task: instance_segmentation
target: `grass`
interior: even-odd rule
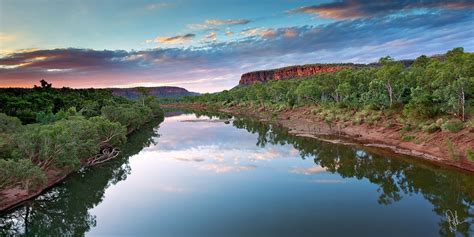
[[[414,140],[416,137],[411,135],[402,135],[401,138],[403,141],[408,141],[406,142]]]
[[[451,159],[455,160],[459,160],[459,153],[458,155],[455,149],[454,145],[452,141],[448,139],[446,139],[445,142],[445,144],[447,147],[449,155],[451,158]]]

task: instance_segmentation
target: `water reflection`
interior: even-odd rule
[[[362,151],[352,146],[338,145],[330,145],[321,141],[289,135],[285,130],[262,123],[258,121],[246,119],[234,120],[234,126],[258,134],[257,145],[264,146],[269,143],[282,145],[291,144],[299,151],[302,158],[314,157],[314,162],[320,166],[294,171],[306,174],[313,174],[323,170],[338,174],[345,178],[367,179],[372,183],[377,184],[379,194],[378,203],[388,205],[401,200],[403,196],[417,193],[421,193],[425,199],[433,204],[433,211],[441,217],[439,233],[442,236],[455,236],[449,228],[449,223],[445,217],[447,211],[456,212],[459,219],[465,222],[457,227],[458,234],[469,236],[474,233],[471,227],[474,221],[474,177],[470,174],[455,171],[441,170],[434,167],[417,162],[400,159],[388,159]]]
[[[383,233],[390,233],[395,236],[427,236],[437,233],[442,236],[455,236],[445,215],[448,210],[457,214],[459,220],[465,222],[457,226],[457,235],[468,236],[473,235],[474,202],[474,178],[472,174],[442,168],[403,157],[387,158],[371,150],[365,150],[359,147],[334,144],[303,137],[290,136],[284,129],[250,119],[234,119],[224,114],[185,114],[175,111],[163,123],[160,138],[152,127],[134,135],[128,144],[123,158],[73,175],[61,185],[12,212],[3,215],[0,219],[0,235],[24,233],[42,236],[100,234],[111,230],[100,224],[100,217],[110,211],[110,207],[124,202],[112,203],[114,193],[132,199],[139,192],[144,206],[137,205],[131,218],[146,217],[140,219],[141,223],[126,218],[130,225],[129,233],[148,235],[159,233],[166,235],[174,234],[178,229],[194,236],[255,236],[261,235],[282,236],[323,234],[329,236],[344,236],[351,233],[357,236],[379,236]],[[231,120],[232,127],[224,123],[180,122],[197,118],[202,120],[215,119]],[[128,184],[110,191],[110,187],[126,179],[128,175],[135,178],[122,183]],[[432,219],[439,224],[432,232],[427,232],[426,228]],[[131,176],[129,157],[138,157]],[[385,216],[365,216],[374,213],[392,215],[392,219]],[[405,222],[414,224],[403,229],[399,223]],[[314,160],[312,164],[295,159]],[[371,189],[374,185],[378,191],[373,195]],[[324,207],[335,203],[331,210]],[[142,230],[154,226],[159,229]],[[125,225],[113,224],[118,229]],[[107,189],[112,195],[103,195]],[[269,212],[261,217],[262,210]],[[432,213],[420,211],[432,209]],[[291,195],[301,195],[295,199]],[[379,209],[385,206],[391,209]]]

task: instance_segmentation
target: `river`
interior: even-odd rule
[[[59,236],[290,236],[474,236],[474,175],[445,167],[440,167],[413,159],[355,145],[335,144],[310,138],[291,136],[283,129],[250,119],[197,115],[193,113],[169,112],[161,125],[153,124],[131,135],[120,158],[92,168],[82,170],[70,176],[61,183],[38,197],[11,211],[0,215],[0,235]]]

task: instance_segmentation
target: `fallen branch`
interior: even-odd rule
[[[106,147],[101,150],[101,154],[98,154],[88,159],[84,166],[86,167],[95,165],[100,164],[107,161],[115,158],[120,154],[120,150],[116,148],[110,147]]]

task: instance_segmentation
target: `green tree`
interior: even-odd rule
[[[379,60],[381,67],[376,74],[376,79],[382,82],[384,86],[389,99],[389,106],[392,106],[397,99],[396,94],[399,89],[400,81],[400,76],[403,68],[403,64],[401,62],[397,62],[389,56],[383,57]]]
[[[143,106],[145,106],[145,102],[146,98],[150,95],[150,91],[149,88],[143,87],[138,87],[137,90],[140,94],[140,101],[141,101]]]

